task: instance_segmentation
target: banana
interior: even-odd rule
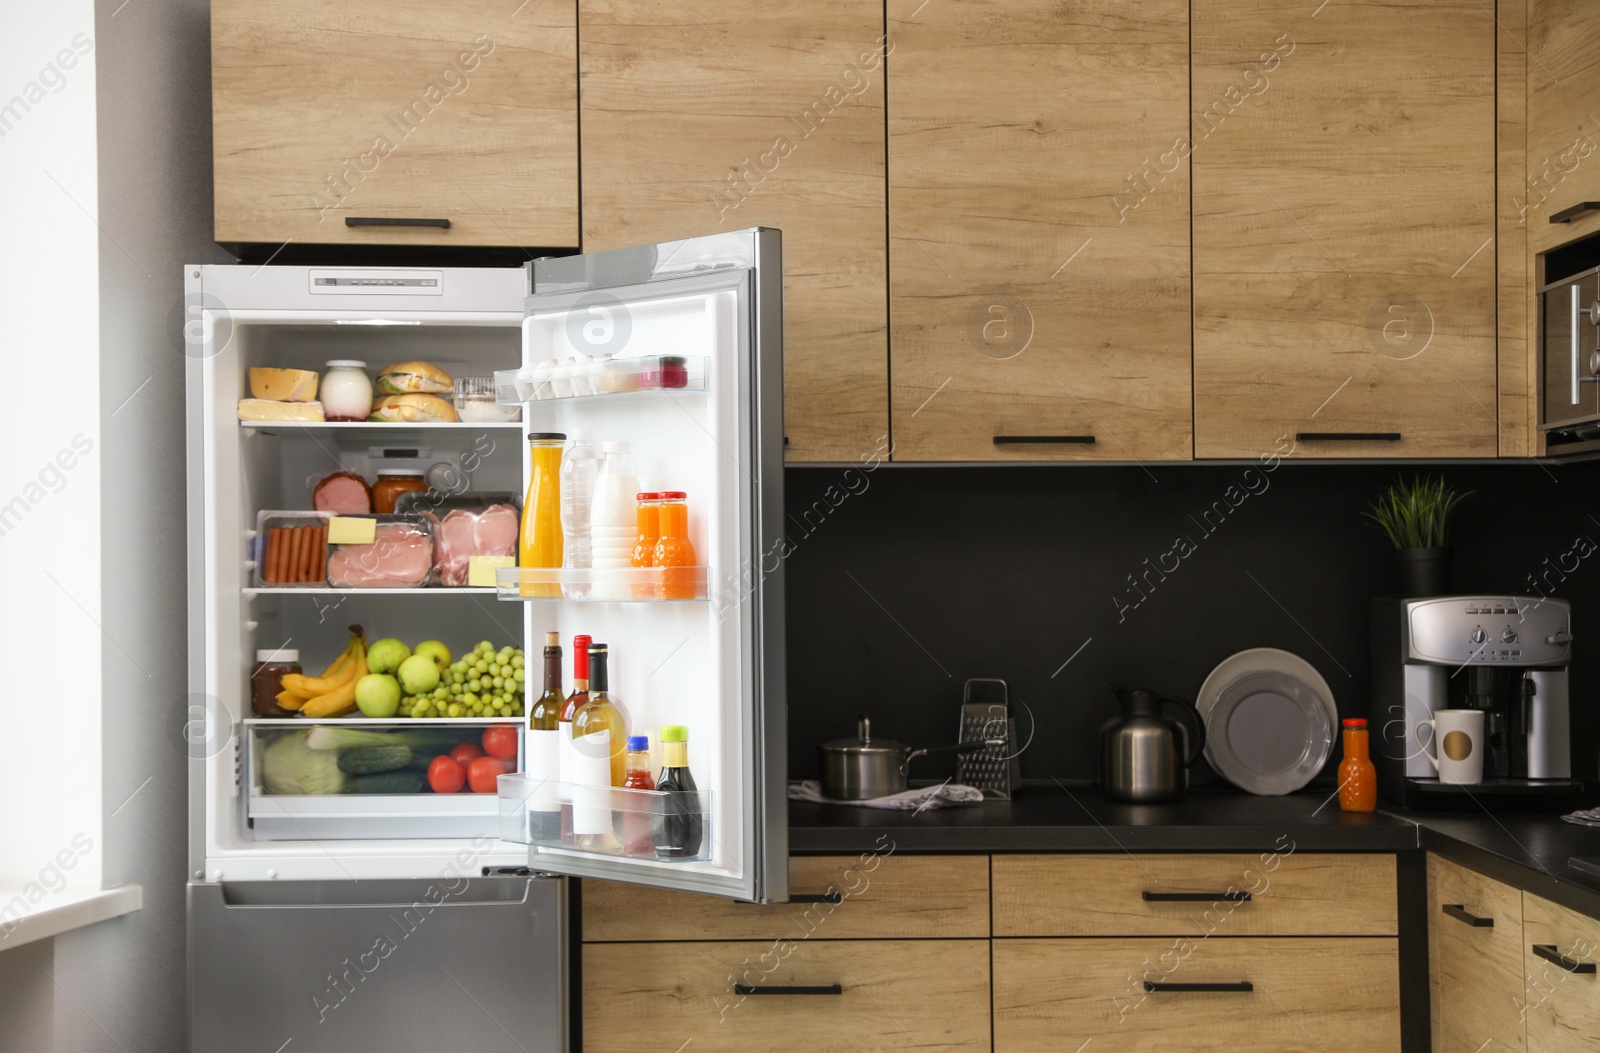
[[[311,697],[301,709],[301,715],[312,718],[338,717],[355,709],[354,697],[356,682],[368,673],[364,646],[359,639],[353,644],[354,656],[348,667],[351,676],[344,684],[331,691]]]
[[[320,674],[320,678],[335,677],[339,675],[350,658],[350,647],[347,643],[347,648]]]
[[[284,710],[297,711],[301,709],[307,701],[305,697],[298,695],[291,691],[283,690],[276,697],[277,705]]]
[[[322,677],[314,678],[298,674],[286,674],[281,681],[284,688],[302,697],[311,698],[326,694],[353,682],[351,675],[355,666],[349,659],[363,646],[361,636],[354,631],[344,654],[330,667],[331,673],[325,672]]]

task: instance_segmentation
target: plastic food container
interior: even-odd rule
[[[433,527],[433,584],[448,587],[470,586],[473,557],[517,557],[520,532],[520,500],[511,492],[490,492],[450,495],[430,491],[402,495],[397,504],[397,512],[427,518]]]
[[[260,511],[258,515],[252,554],[255,566],[253,578],[256,587],[323,587],[326,583],[328,522],[332,513],[308,511]]]
[[[412,515],[353,517],[376,520],[372,542],[334,545],[330,547],[327,564],[328,583],[337,588],[367,589],[424,587],[429,583],[432,574],[433,556],[432,525],[425,517]]]
[[[501,405],[496,400],[495,383],[493,377],[468,377],[455,380],[453,395],[453,403],[461,421],[472,423],[512,422],[519,418],[518,408],[512,405]]]

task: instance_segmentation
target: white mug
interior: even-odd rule
[[[1419,722],[1416,727],[1418,743],[1424,754],[1438,772],[1441,783],[1472,785],[1482,783],[1485,717],[1484,711],[1473,709],[1445,709],[1433,712],[1433,719]],[[1429,751],[1422,734],[1424,728],[1429,728],[1439,755]]]

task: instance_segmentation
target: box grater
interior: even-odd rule
[[[1008,686],[1004,680],[992,678],[972,678],[965,682],[958,741],[962,743],[1001,739],[1004,744],[964,753],[958,756],[956,782],[982,790],[985,798],[1009,800],[1020,781],[1020,763],[1015,751],[1016,724],[1009,707]]]

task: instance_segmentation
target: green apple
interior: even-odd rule
[[[399,679],[407,694],[418,695],[432,691],[438,686],[440,679],[440,670],[433,658],[425,654],[414,654],[401,663],[398,672]]]
[[[414,652],[417,655],[426,655],[432,658],[441,672],[452,663],[452,655],[448,647],[438,640],[427,640],[418,644]]]
[[[405,659],[411,656],[411,649],[401,641],[395,638],[384,638],[371,645],[367,653],[367,664],[370,672],[380,674],[393,673]]]
[[[358,681],[355,688],[356,703],[365,716],[382,719],[394,716],[398,709],[401,697],[401,688],[394,676],[382,673],[369,673]]]

